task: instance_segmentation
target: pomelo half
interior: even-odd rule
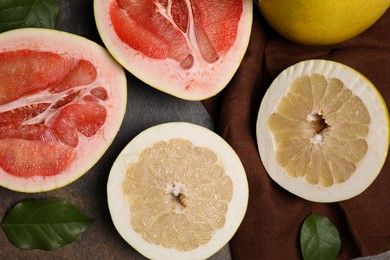
[[[259,110],[257,122],[257,139],[259,152],[265,168],[272,179],[285,189],[307,200],[319,202],[332,202],[345,200],[358,195],[368,188],[380,172],[386,159],[389,147],[389,116],[386,104],[381,95],[372,83],[365,77],[354,69],[340,63],[326,60],[308,60],[296,64],[283,71],[273,82],[264,96]]]
[[[213,0],[187,0],[183,1],[151,0],[136,1],[122,0],[94,0],[94,6],[95,20],[101,37],[105,45],[118,62],[134,75],[151,86],[182,99],[195,100],[205,99],[218,93],[224,88],[234,75],[246,51],[249,42],[252,20],[253,1],[247,0],[231,0],[227,1]]]
[[[0,34],[0,185],[13,190],[27,192],[36,192],[45,191],[61,187],[75,180],[84,174],[100,159],[115,137],[123,120],[126,104],[127,84],[123,68],[114,60],[104,48],[85,38],[65,32],[47,29],[18,29]]]
[[[290,40],[301,44],[312,45],[326,45],[339,43],[355,37],[366,30],[376,22],[386,11],[390,6],[390,0],[346,0],[342,1],[324,0],[259,0],[259,7],[262,14],[270,25],[280,34]]]
[[[119,233],[129,244],[143,255],[151,259],[206,259],[223,247],[232,237],[241,223],[246,211],[248,200],[248,185],[244,169],[238,157],[234,151],[223,139],[213,132],[200,126],[189,123],[179,122],[173,122],[155,126],[145,130],[133,139],[124,149],[116,160],[110,172],[107,188],[109,210],[114,224]]]

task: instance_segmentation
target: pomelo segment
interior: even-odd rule
[[[0,164],[2,169],[9,174],[21,178],[28,178],[37,176],[44,177],[53,176],[63,172],[74,159],[75,153],[72,148],[60,142],[52,141],[41,141],[12,138],[8,138],[0,140]]]
[[[124,149],[117,158],[110,172],[107,188],[109,210],[114,224],[121,236],[134,248],[140,253],[150,259],[206,259],[215,253],[229,241],[236,231],[245,215],[248,199],[248,185],[245,172],[240,160],[232,148],[220,137],[210,130],[190,123],[178,122],[172,122],[159,125],[147,129],[134,138]]]
[[[233,0],[229,1],[207,0],[196,1],[188,0],[181,1],[153,0],[136,1],[120,0],[94,0],[95,19],[100,35],[107,48],[111,53],[127,70],[146,83],[160,90],[183,99],[194,100],[206,99],[216,94],[224,88],[234,75],[244,55],[249,42],[252,20],[252,14],[253,2],[248,0]]]
[[[125,111],[127,86],[124,70],[113,60],[106,50],[97,44],[82,37],[63,32],[46,29],[19,29],[0,34],[0,181],[0,185],[13,190],[27,192],[36,192],[45,191],[61,187],[77,179],[85,173],[99,160],[113,140],[122,122]]]
[[[381,95],[372,83],[357,71],[345,65],[336,62],[324,60],[308,60],[296,64],[283,71],[273,82],[264,96],[259,110],[257,122],[257,142],[262,161],[270,177],[285,189],[305,199],[318,202],[333,202],[349,199],[363,192],[375,179],[380,172],[386,159],[389,147],[389,117],[386,104]]]

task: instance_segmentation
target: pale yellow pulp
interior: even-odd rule
[[[145,149],[141,154],[137,162],[129,166],[122,187],[128,204],[130,208],[131,217],[130,221],[133,229],[147,241],[154,244],[183,251],[189,251],[207,243],[212,237],[215,231],[224,226],[228,205],[232,198],[233,186],[231,178],[225,174],[224,168],[218,160],[216,153],[209,149],[195,146],[189,141],[182,139],[173,139],[167,142],[161,141]]]
[[[273,134],[276,148],[275,154],[277,163],[282,167],[288,175],[295,177],[303,177],[309,184],[318,185],[326,187],[346,181],[355,171],[359,162],[363,159],[368,149],[367,143],[365,139],[369,130],[370,114],[360,98],[355,95],[337,78],[327,79],[318,73],[310,76],[301,76],[294,81],[285,96],[280,99],[275,110],[268,119],[268,126]]]

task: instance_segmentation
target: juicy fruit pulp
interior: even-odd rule
[[[4,112],[0,112],[0,145],[0,167],[10,174],[21,177],[44,176],[49,176],[58,174],[64,170],[74,158],[75,150],[71,148],[77,146],[80,133],[88,137],[95,135],[106,119],[106,110],[98,101],[99,96],[93,95],[97,88],[105,89],[100,87],[91,86],[74,90],[83,85],[89,85],[96,80],[96,69],[89,61],[72,58],[65,58],[50,52],[23,49],[16,51],[0,52],[0,77],[2,81],[2,94],[0,104]],[[88,98],[97,100],[90,102]],[[42,91],[47,92],[43,96]]]
[[[274,136],[276,149],[275,154],[276,160],[291,177],[302,177],[310,184],[318,184],[325,187],[346,181],[356,170],[358,164],[364,157],[368,149],[368,145],[365,139],[368,133],[370,118],[368,111],[360,98],[352,94],[350,90],[345,87],[341,81],[335,78],[330,78],[329,81],[319,74],[313,74],[309,76],[303,76],[298,78],[292,83],[288,93],[279,101],[275,111],[268,119],[268,126]]]
[[[124,103],[119,99],[126,91],[126,83],[122,69],[115,63],[101,47],[83,38],[58,31],[42,29],[21,29],[2,34],[0,38],[2,49],[0,53],[0,80],[0,184],[11,189],[29,192],[42,191],[60,187],[76,179],[88,170],[104,152],[118,129],[124,114]],[[112,124],[113,129],[107,132],[101,147],[95,149],[105,130],[105,126]],[[56,36],[61,45],[51,38]],[[91,48],[88,52],[81,53],[86,48]],[[108,75],[113,76],[112,80],[108,80]],[[107,65],[101,66],[106,61]],[[91,148],[96,150],[91,153]],[[91,155],[89,159],[84,158]],[[103,71],[105,66],[107,71]],[[88,143],[92,143],[88,148]]]
[[[160,244],[167,248],[174,248],[181,251],[188,251],[208,242],[211,238],[214,231],[223,227],[225,223],[225,215],[227,211],[228,204],[231,200],[233,191],[231,178],[224,173],[224,168],[217,160],[217,155],[209,149],[200,147],[194,147],[191,142],[183,139],[173,139],[166,142],[159,142],[141,152],[139,161],[129,166],[123,186],[123,192],[131,209],[131,223],[134,230],[142,235],[144,239],[151,243]]]
[[[175,1],[165,0],[161,1],[95,0],[95,15],[100,34],[108,49],[125,68],[150,85],[173,95],[186,99],[203,99],[216,94],[226,85],[237,69],[248,45],[252,16],[252,2],[245,0],[223,1],[211,0],[193,1],[189,0]]]
[[[386,105],[380,95],[372,84],[359,73],[341,64],[329,61],[313,60],[299,63],[289,68],[278,76],[265,95],[259,111],[257,126],[258,144],[261,157],[269,175],[282,186],[293,193],[309,200],[320,201],[335,201],[347,199],[360,193],[367,188],[379,173],[386,158],[389,144],[389,131],[388,114]],[[269,142],[273,153],[263,147]]]
[[[193,12],[189,12],[189,7],[185,1],[173,1],[169,4],[168,0],[159,2],[157,1],[140,1],[136,3],[124,0],[118,0],[112,3],[110,10],[110,16],[116,32],[123,41],[132,48],[151,58],[158,59],[170,58],[178,62],[179,66],[184,70],[189,69],[194,65],[195,59],[197,62],[214,63],[219,59],[219,55],[226,53],[232,46],[236,37],[238,24],[243,8],[233,1],[217,5],[203,1],[199,1],[199,6],[195,3],[189,3]],[[226,20],[228,23],[222,23],[220,28],[209,26],[202,27],[204,22],[207,25],[220,20]],[[202,21],[201,10],[208,12],[205,18],[211,21]],[[138,24],[142,24],[143,31],[139,30]],[[215,11],[209,5],[214,5]],[[223,34],[221,38],[219,32]],[[173,5],[170,8],[168,4]]]
[[[187,258],[203,259],[210,256],[227,243],[238,227],[245,213],[248,196],[248,190],[246,178],[242,165],[234,151],[219,137],[210,131],[201,127],[187,123],[167,123],[147,129],[130,142],[119,156],[111,170],[107,188],[110,212],[114,223],[119,232],[126,241],[141,253],[150,258],[182,259]]]
[[[298,43],[310,45],[325,45],[338,43],[349,39],[356,36],[364,31],[377,21],[383,15],[390,5],[390,0],[374,0],[370,1],[360,0],[333,1],[329,0],[324,1],[312,0],[261,0],[259,4],[259,8],[267,21],[275,30],[288,39]]]

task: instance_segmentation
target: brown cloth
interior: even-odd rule
[[[315,203],[304,200],[286,191],[270,179],[263,166],[258,153],[255,129],[258,110],[264,93],[274,79],[282,70],[300,61],[310,59],[326,59],[340,62],[358,70],[374,83],[381,93],[390,109],[390,8],[381,19],[366,31],[353,39],[336,45],[319,47],[305,46],[292,43],[280,36],[268,26],[255,5],[252,34],[247,52],[238,71],[227,87],[215,97],[202,102],[215,120],[218,133],[230,143],[240,157],[246,170],[249,184],[249,202],[247,212],[242,224],[231,241],[233,259],[301,259],[299,238],[301,225],[306,216],[313,212],[327,216],[336,226],[340,234],[342,244],[338,259],[350,259],[355,257],[380,254],[390,249],[390,167],[389,156],[380,174],[371,186],[361,194],[351,199],[338,203]]]

